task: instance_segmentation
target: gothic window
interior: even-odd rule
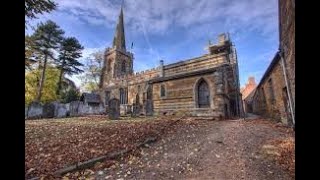
[[[125,61],[122,61],[121,66],[121,70],[122,72],[126,72],[126,65]]]
[[[125,104],[125,92],[123,88],[120,88],[119,93],[120,91],[120,104]]]
[[[126,87],[125,92],[125,104],[128,104],[128,89]]]
[[[201,108],[209,108],[210,106],[210,102],[209,98],[210,96],[209,87],[207,83],[203,80],[200,80],[200,82],[197,88],[199,89],[197,89],[198,95],[198,107]]]
[[[165,86],[163,85],[161,85],[160,90],[160,96],[163,97],[165,96]]]
[[[140,88],[141,88],[139,84],[138,86],[138,92],[140,92]]]

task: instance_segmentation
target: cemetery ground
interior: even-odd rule
[[[263,119],[215,121],[193,117],[173,117],[169,116],[155,117],[121,117],[121,120],[110,120],[105,116],[90,116],[86,117],[79,117],[59,119],[52,119],[30,120],[25,121],[25,175],[27,179],[36,177],[40,179],[144,179],[264,179],[294,179],[295,168],[294,163],[294,131],[288,128],[271,121]],[[53,175],[54,172],[74,165],[78,162],[84,162],[107,154],[120,152],[124,150],[132,150],[122,156],[104,160],[84,169],[67,173],[59,177]],[[157,141],[137,147],[138,144],[151,138]]]

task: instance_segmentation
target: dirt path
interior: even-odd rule
[[[257,123],[251,120],[249,121],[198,121],[190,120],[190,123],[185,123],[178,128],[147,148],[142,149],[139,155],[130,157],[108,168],[96,171],[93,175],[94,179],[191,179],[216,179],[220,180],[229,179],[240,180],[238,179],[267,180],[282,179],[280,180],[294,179],[294,177],[290,177],[288,172],[281,167],[271,159],[266,157],[262,151],[262,146],[272,139],[282,139],[293,135],[283,130],[274,129],[268,122],[264,121]]]

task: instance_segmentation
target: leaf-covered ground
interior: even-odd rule
[[[277,179],[294,179],[294,133],[291,129],[280,126],[270,121],[261,119],[251,120],[215,121],[197,120],[188,116],[172,126],[171,122],[178,118],[168,117],[131,120],[111,121],[99,116],[94,117],[67,119],[63,120],[35,121],[26,121],[26,177],[33,177],[46,174],[72,163],[93,158],[114,150],[128,148],[150,136],[158,136],[158,141],[146,147],[137,149],[128,156],[116,161],[105,161],[85,170],[66,174],[63,179],[116,179],[120,180],[129,179],[258,179],[272,180]]]
[[[112,121],[104,116],[92,116],[88,117],[84,117],[60,119],[27,120],[25,124],[25,174],[27,178],[48,176],[57,170],[67,166],[73,165],[77,162],[81,162],[104,155],[107,153],[119,150],[132,148],[133,146],[149,137],[155,137],[160,136],[164,129],[172,122],[172,118],[137,118],[135,119],[129,118],[116,121]]]

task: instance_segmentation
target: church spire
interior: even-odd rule
[[[117,49],[120,49],[126,51],[125,38],[124,28],[123,13],[123,4],[122,2],[121,9],[119,17],[118,22],[116,29],[115,35],[113,41],[113,47]]]

